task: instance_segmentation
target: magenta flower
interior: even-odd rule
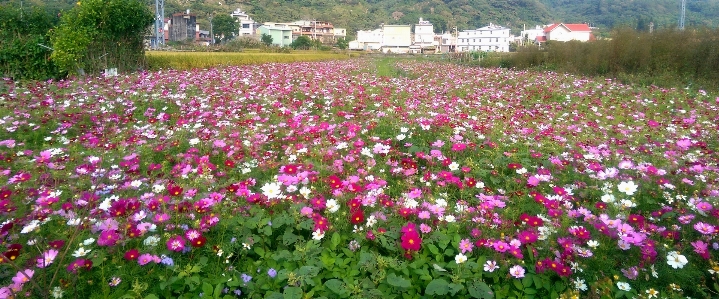
[[[183,237],[178,235],[178,236],[171,237],[167,242],[167,246],[168,250],[177,252],[181,252],[184,249],[186,241]]]
[[[500,241],[496,241],[493,245],[493,249],[498,252],[503,253],[509,250],[510,246],[506,242]]]
[[[113,246],[119,241],[120,237],[120,235],[114,230],[103,230],[100,234],[99,239],[98,237],[97,244],[100,246]]]

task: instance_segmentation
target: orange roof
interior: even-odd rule
[[[546,36],[537,36],[535,39],[535,41],[540,42],[545,42],[547,41]]]
[[[591,30],[587,24],[567,24],[561,23],[559,24],[553,24],[545,28],[544,31],[546,33],[550,32],[560,25],[565,27],[566,28],[570,31],[587,31],[591,32]]]

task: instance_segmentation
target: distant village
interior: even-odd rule
[[[349,50],[375,51],[386,53],[419,53],[484,51],[489,52],[509,52],[511,42],[520,45],[532,44],[541,45],[548,41],[589,41],[595,38],[590,27],[586,24],[567,24],[563,23],[544,25],[536,25],[531,28],[522,30],[519,36],[512,36],[510,28],[490,23],[486,26],[475,29],[458,30],[455,26],[451,32],[435,33],[433,24],[420,18],[416,24],[400,25],[381,25],[375,29],[357,31],[355,40],[349,42]],[[328,45],[334,45],[338,39],[347,37],[347,29],[334,27],[331,22],[315,20],[301,20],[287,23],[273,22],[257,23],[244,11],[238,9],[230,14],[240,25],[236,37],[249,37],[258,39],[264,34],[272,36],[272,45],[280,47],[288,46],[301,35]],[[200,30],[196,15],[187,10],[186,12],[176,13],[169,18],[165,18],[163,27],[160,31],[164,36],[165,41],[186,41],[191,40],[200,45],[210,45],[213,41],[210,30]]]

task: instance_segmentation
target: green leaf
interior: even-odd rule
[[[286,228],[284,233],[282,237],[282,241],[285,246],[288,246],[294,244],[299,238],[297,235],[293,234],[293,230],[291,227],[287,227],[289,228]]]
[[[474,281],[476,282],[471,282],[468,287],[469,293],[473,298],[487,299],[491,299],[494,298],[494,293],[491,289],[486,283],[482,282]]]
[[[202,291],[204,296],[212,296],[213,292],[213,288],[212,285],[206,282],[203,282],[202,287]]]
[[[270,226],[266,226],[262,228],[262,232],[263,232],[265,236],[272,236],[272,227]]]
[[[447,286],[449,286],[449,291],[452,296],[453,296],[458,292],[460,291],[465,287],[461,284],[459,284],[451,283]]]
[[[532,276],[533,281],[536,288],[542,288],[543,284],[542,280],[536,275]]]
[[[344,298],[349,296],[349,292],[345,286],[343,282],[337,279],[330,279],[324,283],[325,288],[326,287],[332,292]]]
[[[150,294],[146,296],[145,295],[144,299],[158,299],[160,298],[156,295],[154,294]]]
[[[449,284],[446,280],[442,279],[433,279],[427,286],[425,290],[425,294],[430,295],[446,295],[449,291]]]
[[[390,273],[387,277],[387,283],[392,286],[399,288],[408,288],[411,286],[411,282],[408,280],[401,277],[397,276],[393,273]]]
[[[514,279],[513,282],[514,286],[519,290],[523,290],[524,288],[523,283],[522,285],[521,281]]]
[[[283,294],[276,292],[271,291],[266,294],[264,298],[267,299],[284,299]]]
[[[288,287],[284,289],[283,294],[283,298],[286,299],[301,299],[303,294],[301,288],[297,287]]]
[[[432,254],[436,255],[439,254],[439,250],[438,250],[437,246],[436,246],[432,244],[428,244],[427,246],[426,244],[426,248],[428,248]]]
[[[434,265],[433,263],[433,267],[436,271],[443,272],[447,272],[447,270],[435,263]]]
[[[533,288],[525,288],[524,290],[525,294],[533,295],[537,293],[537,292],[538,291]]]
[[[265,251],[262,247],[258,246],[255,246],[254,249],[255,253],[257,253],[260,257],[264,257]]]
[[[522,283],[525,288],[531,286],[533,282],[532,277],[529,276],[529,273],[527,277],[526,275],[522,280]]]
[[[331,240],[332,248],[333,250],[337,248],[337,247],[340,243],[341,242],[341,238],[338,232],[334,232],[332,235]]]

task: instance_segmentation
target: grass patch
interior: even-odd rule
[[[288,53],[237,53],[215,52],[170,52],[148,51],[146,54],[149,68],[152,70],[167,68],[176,69],[184,69],[205,68],[219,66],[231,66],[270,63],[287,63],[305,61],[317,61],[346,59],[360,55],[353,53],[339,53],[329,52],[307,51]]]

